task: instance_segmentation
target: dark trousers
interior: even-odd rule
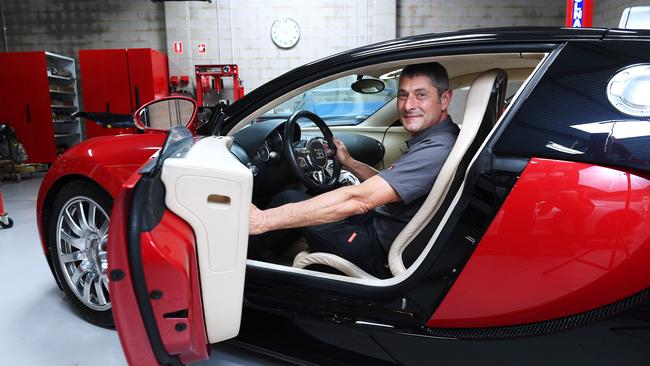
[[[352,216],[336,222],[300,228],[276,230],[255,236],[251,236],[249,251],[253,257],[262,253],[272,251],[277,245],[284,244],[289,245],[301,235],[304,236],[312,252],[322,252],[331,253],[348,260],[370,274],[379,278],[390,278],[390,273],[386,266],[387,260],[387,254],[378,239],[371,221],[376,214],[372,211],[365,214]],[[266,208],[277,207],[289,203],[299,202],[311,198],[308,194],[293,190],[286,190],[274,196]]]

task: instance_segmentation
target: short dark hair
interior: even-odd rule
[[[449,89],[449,78],[446,70],[439,62],[432,62],[430,63],[414,64],[406,66],[401,72],[400,79],[402,76],[413,77],[419,75],[428,77],[430,80],[432,85],[437,89],[439,96]]]

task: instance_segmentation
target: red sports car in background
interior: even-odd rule
[[[217,110],[194,132],[179,126],[169,132],[99,138],[78,145],[57,161],[45,178],[38,198],[38,217],[45,253],[57,281],[87,319],[102,325],[116,324],[127,359],[133,364],[181,364],[209,358],[212,345],[236,337],[230,344],[286,362],[328,364],[423,364],[471,360],[491,364],[612,364],[646,364],[650,358],[650,118],[650,33],[624,30],[521,28],[466,31],[413,37],[362,47],[296,69],[256,89],[232,105]],[[316,193],[359,181],[333,159],[318,165],[309,146],[341,137],[354,157],[382,170],[402,154],[408,135],[400,124],[393,97],[400,71],[407,64],[437,61],[447,68],[454,93],[450,113],[462,132],[423,206],[393,242],[387,260],[393,277],[377,279],[349,262],[327,253],[309,253],[300,241],[262,261],[246,259],[250,202],[263,207],[272,195],[290,186]],[[171,98],[146,104],[135,116],[142,129],[190,123],[197,111],[191,99]],[[304,100],[319,93],[331,114],[321,115]],[[357,116],[336,112],[337,102],[347,108],[356,102],[364,113]]]

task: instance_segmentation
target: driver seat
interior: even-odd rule
[[[406,271],[402,255],[404,251],[437,212],[449,190],[455,176],[460,173],[464,175],[468,166],[464,166],[461,171],[457,171],[462,159],[468,154],[474,155],[497,121],[504,109],[504,100],[507,83],[507,73],[501,69],[491,69],[479,74],[471,83],[466,102],[464,117],[458,137],[432,188],[421,207],[410,221],[401,231],[391,245],[388,256],[388,264],[392,275],[396,276]],[[334,254],[319,252],[311,253],[303,251],[294,256],[293,267],[302,268],[316,264],[332,267],[350,277],[365,279],[377,279],[353,263]]]

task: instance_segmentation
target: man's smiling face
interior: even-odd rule
[[[407,76],[401,76],[399,83],[399,89],[397,95],[397,106],[400,119],[405,129],[414,136],[447,118],[447,111],[452,93],[450,90],[444,91],[440,97],[438,91],[432,84],[430,80],[427,76],[417,74],[413,77]]]

